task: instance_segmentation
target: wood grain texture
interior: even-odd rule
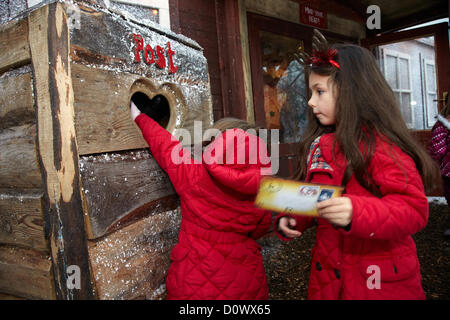
[[[12,193],[8,190],[0,190],[0,244],[6,244],[20,246],[31,248],[36,250],[48,252],[49,248],[48,244],[45,238],[44,229],[44,220],[42,208],[43,193]]]
[[[73,95],[69,57],[69,32],[67,24],[67,17],[60,3],[53,3],[32,12],[28,18],[33,75],[36,104],[38,143],[38,157],[44,185],[44,203],[46,235],[50,243],[53,271],[57,298],[66,300],[77,299],[90,299],[94,297],[89,266],[89,262],[80,189],[78,156],[74,122]],[[80,288],[69,288],[69,282],[68,266],[77,265],[80,270]]]
[[[9,69],[18,67],[26,64],[30,62],[30,51],[28,43],[28,27],[27,20],[21,20],[19,21],[13,21],[3,26],[0,26],[0,74]]]
[[[181,215],[179,209],[165,212],[142,219],[137,222],[98,240],[89,242],[90,259],[99,299],[116,300],[127,299],[161,299],[165,297],[165,281],[170,263],[170,251],[177,241],[177,237]]]
[[[21,126],[8,128],[0,131],[0,188],[21,189],[43,189],[42,179],[37,159],[36,132],[36,125],[32,124],[28,124]]]
[[[82,185],[82,190],[84,194],[88,228],[88,237],[91,239],[100,237],[111,231],[122,227],[147,215],[154,215],[160,212],[175,209],[178,205],[178,198],[167,175],[158,165],[147,149],[139,151],[131,151],[98,155],[84,156],[80,158],[80,165]]]
[[[18,126],[25,124],[35,123],[35,114],[32,90],[32,76],[30,71],[22,74],[6,74],[0,78],[0,131],[9,127]]]
[[[38,251],[10,246],[0,246],[0,292],[19,297],[31,299],[56,299],[55,290],[53,284],[52,265],[50,257],[46,254]]]
[[[79,154],[81,155],[123,150],[142,148],[147,146],[138,128],[131,119],[129,108],[130,89],[133,84],[139,77],[135,75],[126,73],[118,74],[114,72],[96,69],[77,64],[72,64],[72,80],[74,92],[74,105],[77,137]]]

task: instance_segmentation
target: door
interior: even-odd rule
[[[295,172],[297,160],[296,155],[296,148],[303,132],[307,126],[307,118],[306,114],[309,91],[306,77],[302,65],[295,60],[293,55],[301,46],[307,52],[311,52],[313,28],[251,13],[247,13],[247,19],[251,60],[252,82],[255,120],[257,125],[269,129],[280,129],[280,167],[278,175],[284,177],[289,177]],[[341,42],[356,42],[352,39],[339,36],[329,32],[322,31],[330,43]]]

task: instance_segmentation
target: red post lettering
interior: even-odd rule
[[[177,66],[174,66],[173,60],[173,56],[175,53],[171,48],[170,42],[168,42],[168,51],[169,59],[170,73],[174,73],[177,72],[178,68]]]
[[[154,53],[152,47],[150,45],[146,45],[144,51],[145,61],[146,59],[147,64],[151,64],[155,62]],[[151,53],[151,59],[149,59],[148,54],[149,50]]]
[[[158,60],[156,62],[157,66],[162,69],[164,69],[166,67],[166,63],[164,55],[164,48],[160,47],[162,46],[157,45],[156,50],[158,58]]]
[[[132,34],[134,39],[136,43],[135,54],[135,62],[139,62],[141,61],[140,57],[139,52],[142,51],[144,47],[143,46],[144,44],[142,36],[141,36],[138,34]]]

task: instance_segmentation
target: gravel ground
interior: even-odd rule
[[[285,243],[276,237],[267,237],[258,241],[263,247],[262,252],[266,270],[270,295],[270,299],[279,300],[307,300],[307,285],[309,277],[311,259],[310,253],[315,241],[315,227],[306,231],[301,237]],[[422,284],[428,300],[450,300],[450,240],[444,239],[443,232],[450,227],[450,211],[447,205],[441,202],[430,201],[430,214],[427,226],[413,237],[415,241],[421,266]]]

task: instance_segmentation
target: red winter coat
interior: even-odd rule
[[[135,120],[142,132],[156,161],[168,175],[180,199],[182,218],[178,241],[171,253],[171,263],[168,273],[166,284],[169,299],[268,299],[268,289],[262,257],[260,252],[261,248],[255,240],[265,234],[271,225],[272,217],[270,212],[254,208],[253,203],[261,177],[260,168],[270,168],[270,163],[263,165],[260,160],[268,161],[266,147],[262,140],[239,129],[226,131],[236,135],[237,139],[230,139],[225,133],[218,137],[204,150],[208,160],[199,164],[186,164],[182,161],[191,162],[191,156],[171,134],[145,114],[141,114]],[[220,165],[218,158],[235,140],[234,161],[241,155],[244,148],[264,147],[265,159],[259,158],[249,162],[249,151],[244,163],[236,161],[232,165],[225,158]]]
[[[428,217],[428,204],[421,178],[412,159],[395,146],[391,146],[377,138],[375,152],[369,166],[369,171],[381,193],[381,198],[375,197],[362,187],[352,175],[346,186],[346,196],[352,200],[353,216],[349,232],[340,227],[334,228],[327,220],[296,216],[298,230],[302,232],[316,223],[316,243],[312,251],[312,263],[308,291],[308,299],[424,299],[416,247],[411,235],[425,227]],[[323,160],[330,165],[331,169],[318,168],[309,170],[307,180],[316,183],[340,185],[346,166],[346,160],[336,147],[335,160],[333,161],[332,147],[334,133],[321,136],[318,146]],[[276,217],[275,226],[283,215]],[[290,240],[277,233],[284,240]],[[307,165],[311,169],[311,159]]]

